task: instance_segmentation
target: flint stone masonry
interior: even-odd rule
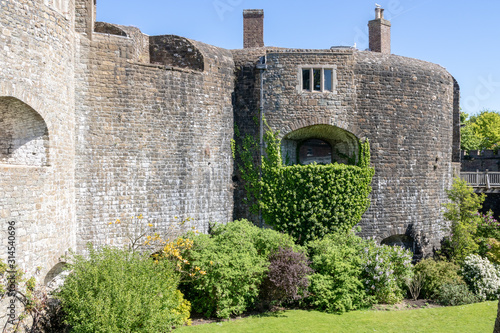
[[[0,44],[4,50],[0,54],[0,247],[7,249],[7,221],[16,221],[16,262],[31,276],[40,265],[39,280],[47,282],[57,275],[63,263],[61,258],[71,248],[83,253],[86,243],[124,245],[128,236],[123,228],[111,228],[108,223],[141,215],[160,232],[173,229],[178,232],[191,227],[207,233],[210,222],[226,223],[234,218],[251,217],[243,200],[243,185],[232,159],[231,142],[236,124],[241,134],[259,135],[259,109],[263,110],[272,129],[279,130],[285,146],[292,152],[304,140],[321,139],[344,155],[358,157],[357,140],[370,139],[375,173],[370,207],[361,220],[362,235],[381,241],[394,235],[407,235],[426,253],[438,246],[443,233],[442,204],[451,181],[452,149],[460,132],[453,126],[458,110],[458,85],[442,67],[414,59],[341,47],[324,50],[303,50],[262,47],[263,12],[248,12],[245,19],[255,20],[249,48],[231,51],[174,35],[146,36],[138,28],[95,22],[95,0],[34,1],[20,0],[0,1]],[[300,89],[300,67],[336,69],[336,86],[333,92],[305,92]],[[263,75],[263,104],[260,98],[260,70]],[[263,56],[268,69],[257,69]],[[181,227],[175,222],[190,217],[190,221]],[[0,258],[6,260],[6,251],[0,249]]]

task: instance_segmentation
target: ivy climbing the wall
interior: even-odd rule
[[[243,138],[241,147],[232,146],[239,159],[239,170],[244,181],[247,198],[247,202],[251,204],[251,210],[254,214],[260,211],[265,222],[276,230],[286,232],[295,238],[298,243],[302,244],[310,240],[320,238],[329,233],[351,229],[355,225],[361,220],[362,215],[369,205],[370,184],[375,171],[370,165],[370,149],[368,139],[359,145],[359,160],[357,165],[346,165],[337,163],[324,165],[314,164],[285,166],[282,162],[280,150],[281,143],[276,132],[271,131],[269,127],[264,137],[265,147],[265,153],[262,158],[260,167],[255,161],[255,157],[258,152],[258,144],[252,137],[247,136]]]

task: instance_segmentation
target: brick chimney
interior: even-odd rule
[[[261,9],[247,9],[243,11],[244,25],[244,29],[243,44],[244,48],[264,47],[263,35],[264,11]]]
[[[391,54],[390,39],[390,31],[391,25],[390,21],[384,19],[383,15],[384,9],[377,7],[375,10],[375,19],[368,22],[369,31],[369,49],[374,52],[378,52],[386,54]]]

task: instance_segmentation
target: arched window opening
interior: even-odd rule
[[[16,98],[8,97],[0,97],[0,163],[15,165],[42,166],[48,165],[48,160],[49,138],[47,126],[40,114],[39,114],[29,106]]]
[[[309,164],[315,162],[319,164],[339,163],[344,164],[354,165],[358,162],[359,148],[359,141],[357,137],[351,133],[338,127],[324,124],[319,124],[298,129],[286,135],[283,139],[281,148],[283,160],[286,165],[301,164]]]

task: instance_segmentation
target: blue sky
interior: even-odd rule
[[[368,47],[367,34],[367,22],[374,18],[375,1],[362,0],[298,1],[266,0],[187,0],[181,1],[159,0],[97,0],[97,21],[136,26],[149,35],[175,34],[229,49],[242,48],[242,9],[264,9],[265,14],[264,33],[264,45],[297,48],[327,48],[340,45],[354,46],[355,42],[358,49],[363,50]],[[376,0],[385,10],[385,18],[391,21],[392,53],[436,63],[446,68],[459,82],[461,89],[461,107],[466,113],[475,114],[483,109],[500,110],[500,18],[500,0],[465,1],[461,0]]]

